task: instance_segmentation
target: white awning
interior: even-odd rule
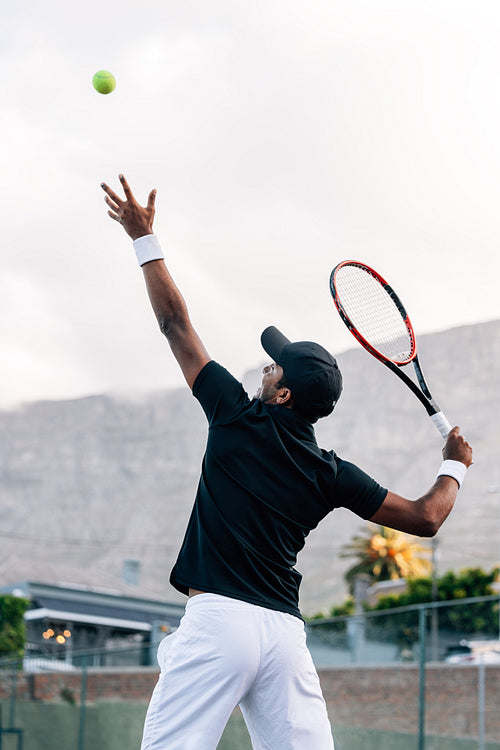
[[[43,608],[27,610],[24,615],[25,621],[34,621],[46,619],[56,621],[60,621],[68,623],[82,623],[106,626],[130,630],[141,631],[152,631],[152,625],[147,622],[122,619],[97,615],[88,614]]]

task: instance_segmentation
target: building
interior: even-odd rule
[[[143,598],[84,585],[70,584],[50,584],[33,581],[22,581],[0,587],[0,593],[13,595],[28,599],[31,603],[25,614],[27,637],[25,668],[36,672],[55,658],[60,664],[60,668],[70,668],[81,664],[84,657],[89,666],[129,666],[155,664],[156,644],[166,635],[176,629],[184,612],[184,605]]]

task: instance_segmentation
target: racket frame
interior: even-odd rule
[[[342,320],[356,340],[373,356],[384,364],[402,380],[410,389],[423,405],[430,417],[442,413],[440,408],[433,398],[423,375],[417,353],[416,337],[411,322],[404,306],[397,294],[381,275],[365,263],[352,260],[345,260],[335,266],[330,275],[330,289],[334,303]],[[410,338],[411,346],[410,355],[403,360],[396,360],[386,357],[367,341],[357,329],[346,312],[339,298],[335,281],[338,271],[344,266],[354,266],[370,274],[384,289],[394,303],[407,329]],[[413,362],[414,369],[420,388],[401,368]]]

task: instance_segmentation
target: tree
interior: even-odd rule
[[[407,578],[421,577],[429,574],[431,569],[431,562],[423,556],[430,555],[430,550],[423,546],[412,537],[404,533],[382,526],[377,526],[374,531],[372,527],[366,527],[362,534],[354,536],[351,542],[343,547],[341,557],[345,558],[354,557],[359,561],[349,569],[344,576],[352,595],[356,576],[366,573],[374,583],[381,581]]]
[[[473,602],[460,606],[460,600],[490,596],[494,593],[492,585],[498,578],[500,571],[497,567],[488,573],[479,568],[462,569],[458,574],[450,570],[437,580],[437,601],[445,601],[456,602],[456,606],[439,607],[439,628],[454,634],[456,638],[471,636],[487,638],[498,638],[499,606],[498,600]],[[391,641],[398,643],[401,648],[410,649],[419,637],[419,614],[417,609],[406,609],[412,605],[431,603],[433,599],[433,586],[431,577],[408,578],[406,591],[398,595],[389,595],[382,597],[374,607],[364,606],[366,612],[389,610],[387,615],[366,618],[365,634],[368,639]],[[354,604],[352,598],[347,598],[344,605],[333,607],[330,612],[330,617],[340,617],[338,622],[319,624],[314,629],[323,628],[322,638],[327,642],[330,630],[334,636],[346,631],[346,620],[339,615],[348,616],[354,614]],[[428,617],[426,626],[430,629],[432,620]],[[325,618],[321,613],[310,620]],[[396,614],[393,609],[400,609]]]
[[[26,635],[26,630],[23,618],[25,612],[28,607],[30,602],[25,599],[9,595],[0,595],[0,657],[7,656],[22,656],[24,651],[24,647]]]
[[[479,568],[463,569],[458,573],[450,571],[437,580],[437,601],[457,601],[457,606],[439,608],[439,624],[441,629],[462,634],[472,634],[484,636],[498,636],[498,602],[492,601],[470,603],[466,606],[458,606],[461,599],[493,595],[492,583],[496,580],[498,568],[488,573]],[[381,597],[374,610],[382,610],[408,606],[432,601],[432,583],[430,577],[408,580],[407,591],[401,594]],[[401,613],[395,619],[402,641],[403,635],[412,642],[418,639],[418,630],[415,613]]]
[[[321,612],[315,614],[308,618],[309,621],[328,618],[343,618],[352,616],[355,612],[355,605],[353,597],[347,597],[342,605],[334,605],[330,608],[328,616]],[[342,619],[337,622],[328,624],[326,629],[331,631],[342,632],[346,631],[346,620]]]

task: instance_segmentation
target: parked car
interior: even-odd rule
[[[482,640],[472,641],[462,640],[457,644],[448,647],[445,657],[445,662],[453,664],[500,664],[500,640]]]

